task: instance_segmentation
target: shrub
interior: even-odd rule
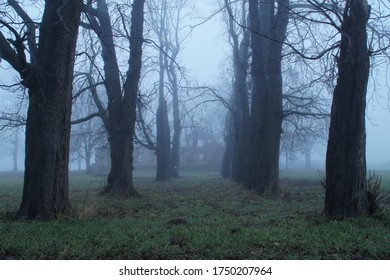
[[[383,216],[383,210],[381,207],[381,202],[385,199],[388,194],[384,192],[381,188],[382,176],[378,175],[373,171],[370,170],[368,175],[367,178],[367,188],[368,206],[368,210],[370,215],[376,216],[380,217]]]

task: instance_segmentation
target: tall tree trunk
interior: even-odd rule
[[[157,110],[156,119],[157,134],[156,145],[156,155],[157,161],[156,176],[156,180],[160,181],[169,180],[170,178],[170,132],[168,113],[167,102],[164,95],[165,79],[165,73],[167,66],[167,58],[164,51],[160,50],[159,55],[159,105]],[[161,29],[165,31],[164,23],[161,19]],[[160,45],[165,44],[160,36]]]
[[[289,7],[289,0],[266,0],[268,1],[249,1],[249,7],[251,34],[252,58],[252,69],[253,91],[251,114],[251,135],[250,139],[251,143],[249,172],[247,180],[247,186],[260,194],[268,193],[275,194],[279,192],[279,157],[281,126],[283,118],[282,103],[282,78],[281,69],[282,45],[285,38],[288,21]],[[276,16],[274,12],[275,6],[275,1],[279,2]]]
[[[102,46],[102,57],[104,62],[105,84],[108,101],[107,114],[102,116],[104,124],[109,136],[111,167],[103,193],[124,196],[128,196],[136,194],[133,184],[132,176],[133,162],[133,141],[136,116],[136,106],[142,61],[143,28],[144,20],[144,0],[134,0],[132,4],[130,38],[130,55],[128,63],[129,67],[127,72],[122,95],[121,78],[115,50],[114,38],[107,4],[105,0],[99,0],[97,3],[97,13],[93,12],[90,14],[93,27],[96,29]],[[101,103],[95,94],[94,99],[98,108],[103,108]]]
[[[132,178],[133,162],[133,144],[134,130],[136,118],[136,107],[142,62],[143,27],[144,21],[144,0],[134,0],[131,15],[130,44],[130,49],[129,68],[126,75],[126,81],[124,85],[124,95],[120,103],[118,114],[111,122],[115,122],[115,127],[111,126],[111,131],[112,143],[110,143],[111,151],[111,157],[112,163],[110,172],[108,177],[106,190],[113,194],[126,195],[132,195],[136,194],[133,184]],[[114,105],[110,111],[111,115],[116,108]],[[121,170],[116,170],[117,167]]]
[[[346,3],[341,31],[340,57],[338,66],[339,72],[336,86],[334,92],[331,114],[331,119],[326,160],[326,187],[325,210],[326,214],[331,217],[353,217],[367,212],[366,159],[365,149],[366,145],[365,115],[367,86],[369,74],[369,56],[367,48],[367,34],[366,30],[369,8],[365,0],[351,0]]]
[[[232,178],[232,168],[233,158],[235,143],[235,131],[234,118],[232,112],[229,111],[227,117],[226,116],[225,133],[225,149],[223,159],[222,161],[221,174],[224,178]]]
[[[168,117],[167,103],[164,98],[160,98],[159,106],[157,110],[156,120],[157,122],[157,146],[156,144],[157,161],[156,180],[160,181],[169,180],[170,178],[170,166],[169,162],[170,158],[170,133]]]
[[[311,143],[307,143],[304,145],[306,145],[304,149],[305,161],[305,169],[309,170],[310,168],[311,170],[311,152],[312,148]]]
[[[157,122],[157,143],[156,147],[157,159],[157,169],[156,180],[166,180],[172,177],[179,177],[179,173],[180,155],[179,151],[180,145],[180,138],[182,130],[180,117],[178,79],[177,74],[177,57],[180,52],[182,41],[181,35],[182,23],[188,15],[183,15],[182,12],[186,10],[187,0],[170,1],[168,0],[154,0],[149,2],[151,25],[152,30],[155,32],[159,40],[160,49],[159,56],[159,105],[156,122]],[[168,118],[167,100],[163,91],[168,87],[172,97],[173,129],[172,144],[170,140],[171,129],[169,125]],[[167,77],[168,83],[164,82]],[[188,36],[187,33],[184,38]]]
[[[285,169],[288,170],[289,168],[289,152],[287,147],[286,146],[285,157]]]
[[[18,214],[31,219],[44,218],[54,218],[66,213],[70,206],[68,195],[68,170],[70,135],[70,124],[72,93],[73,69],[78,29],[82,4],[82,0],[65,2],[58,0],[56,1],[46,1],[40,31],[37,65],[32,65],[33,84],[29,84],[29,104],[26,127],[26,152],[23,197]]]
[[[14,147],[13,154],[13,171],[18,171],[18,163],[19,145],[19,133],[20,132],[16,131],[13,136],[14,136],[13,143]]]
[[[85,145],[85,154],[86,172],[88,174],[92,174],[91,165],[92,149],[91,136],[86,136],[84,141]]]
[[[111,168],[107,180],[107,185],[104,191],[112,194],[122,196],[131,196],[137,194],[133,186],[132,175],[132,160],[133,144],[131,135],[129,131],[123,129],[110,134],[111,138],[109,142],[110,146]]]
[[[182,128],[180,119],[179,98],[178,83],[177,78],[177,74],[172,61],[171,65],[170,65],[168,77],[172,86],[172,93],[173,115],[173,129],[172,144],[170,156],[170,173],[171,177],[175,178],[179,177],[180,153],[179,148],[180,150],[180,139]]]
[[[249,137],[250,129],[249,125],[250,121],[249,107],[247,83],[247,74],[249,67],[248,61],[249,59],[249,51],[247,43],[249,40],[249,35],[247,31],[245,34],[235,56],[235,83],[234,90],[236,110],[234,112],[235,138],[234,145],[232,169],[232,178],[240,183],[245,183],[248,175],[249,165],[248,155],[250,147]]]
[[[233,91],[231,104],[231,108],[226,125],[235,127],[226,127],[230,134],[228,137],[223,164],[224,168],[224,176],[230,176],[236,181],[240,183],[246,183],[249,165],[248,159],[249,149],[249,125],[250,119],[248,95],[247,80],[247,74],[249,67],[249,48],[250,34],[248,30],[244,29],[243,37],[239,43],[239,37],[234,27],[234,22],[232,16],[229,19],[229,33],[232,40],[234,77],[233,84]],[[247,26],[247,13],[245,8],[247,0],[242,0],[242,25]],[[229,1],[225,1],[226,6],[232,13]],[[229,160],[232,162],[227,162]]]

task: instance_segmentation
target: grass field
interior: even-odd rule
[[[97,193],[104,183],[104,178],[84,175],[72,175],[70,186],[70,196],[74,214],[55,221],[21,221],[13,219],[13,214],[18,208],[21,199],[22,187],[22,179],[10,176],[0,176],[0,259],[390,259],[390,198],[384,201],[384,216],[379,218],[365,216],[357,218],[333,221],[323,217],[324,190],[319,183],[319,177],[316,172],[294,172],[290,171],[281,173],[282,193],[279,197],[263,197],[257,196],[231,181],[220,178],[217,173],[183,173],[181,178],[162,183],[153,181],[153,174],[146,172],[135,173],[135,184],[140,196],[126,199],[101,196]],[[383,188],[390,191],[390,173],[383,173]]]

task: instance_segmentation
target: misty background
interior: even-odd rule
[[[228,36],[225,24],[220,13],[216,13],[219,9],[216,4],[206,0],[196,1],[195,17],[199,22],[206,21],[193,29],[190,35],[183,44],[180,56],[180,67],[185,68],[188,76],[195,80],[198,86],[206,86],[218,90],[224,70],[224,64],[231,54],[231,50],[228,41]],[[389,75],[388,65],[383,63],[371,71],[367,99],[366,123],[367,135],[367,169],[390,170],[390,99],[388,79]],[[24,167],[24,128],[20,127],[14,132],[6,129],[0,132],[0,171],[10,171],[15,169],[14,162],[15,146],[18,150],[17,155],[17,169],[21,171]],[[14,113],[23,112],[27,103],[26,97],[21,90],[9,90],[1,86],[0,91],[0,108],[13,108]],[[325,164],[326,140],[315,145],[311,155],[312,169],[323,169]],[[209,119],[213,119],[213,123],[220,123],[219,127],[214,125],[213,132],[218,140],[223,144],[223,129],[226,113],[220,114],[211,114]],[[4,64],[1,65],[0,74],[2,84],[18,84],[18,74],[11,68],[4,68]],[[305,168],[304,155],[299,153],[294,158],[289,160],[289,168]],[[79,169],[79,163],[74,160],[70,162],[70,169]],[[286,166],[283,153],[281,153],[280,168],[285,170]],[[221,103],[217,102],[210,107],[219,107],[221,112],[227,111]],[[81,162],[81,167],[85,169],[85,162]],[[92,164],[95,158],[92,157]]]

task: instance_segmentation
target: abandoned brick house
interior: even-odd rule
[[[224,146],[217,141],[215,135],[212,133],[198,128],[192,130],[184,136],[181,142],[180,153],[180,170],[209,171],[216,171],[220,170],[224,151]],[[156,168],[156,156],[155,151],[147,149],[136,144],[133,155],[134,163],[134,170],[152,170]],[[95,149],[95,163],[93,169],[94,173],[103,174],[108,173],[110,165],[109,152],[106,147],[100,147]]]

